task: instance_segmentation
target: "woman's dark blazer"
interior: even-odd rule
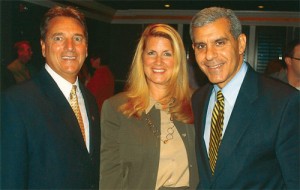
[[[154,136],[152,132],[145,123],[145,115],[142,115],[141,119],[129,118],[118,111],[118,107],[124,103],[126,99],[123,93],[121,93],[105,101],[102,108],[101,115],[101,132],[102,136],[101,149],[100,187],[101,190],[117,190],[121,189],[136,190],[145,190],[149,189],[154,190],[155,188],[159,162],[160,146],[160,139]],[[190,189],[195,189],[198,182],[198,177],[194,145],[194,129],[193,125],[185,124],[174,120],[175,125],[181,136],[187,152],[189,165],[190,177]],[[160,111],[154,108],[150,110],[149,114],[156,126],[160,126]]]

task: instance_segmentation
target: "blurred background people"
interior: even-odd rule
[[[27,63],[31,60],[33,52],[32,51],[29,41],[19,41],[14,44],[14,49],[16,50],[17,58],[13,61],[7,65],[7,69],[11,71],[15,79],[16,83],[19,83],[23,81],[27,80],[31,78],[31,75],[27,65]]]
[[[292,86],[299,90],[300,90],[300,39],[294,39],[293,41],[289,42],[285,48],[284,53],[284,67],[280,71],[273,74],[271,76],[291,85]]]
[[[114,77],[109,67],[104,63],[100,52],[95,51],[94,53],[91,53],[89,65],[90,68],[91,66],[91,73],[89,77],[87,77],[86,87],[90,90],[95,97],[98,105],[99,111],[101,112],[102,105],[104,101],[105,100],[114,95]]]
[[[192,91],[189,86],[186,55],[183,43],[179,35],[175,29],[168,25],[162,24],[154,24],[146,27],[138,43],[131,67],[125,90],[125,92],[120,93],[105,101],[102,108],[101,119],[101,136],[102,140],[101,149],[100,189],[105,190],[116,190],[125,189],[129,190],[138,189],[142,190],[173,189],[195,189],[199,179],[198,178],[194,144],[195,144],[194,137],[193,117],[190,100]]]
[[[42,53],[46,60],[46,64],[35,77],[19,85],[15,85],[4,92],[1,97],[1,189],[99,189],[100,147],[100,125],[98,108],[94,97],[84,85],[78,81],[78,74],[87,56],[88,34],[84,15],[75,8],[55,6],[45,13],[40,26],[41,37],[40,41]]]
[[[278,59],[274,59],[270,60],[267,64],[267,66],[264,72],[264,73],[266,76],[271,75],[279,71],[283,68],[283,65],[282,60]]]
[[[16,82],[16,81],[11,71],[7,69],[7,65],[3,64],[1,64],[1,68],[0,72],[1,70],[0,79],[1,91],[5,90],[11,86],[17,83]]]

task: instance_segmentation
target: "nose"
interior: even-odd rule
[[[163,60],[161,56],[157,56],[155,60],[155,64],[158,65],[162,65]]]
[[[65,43],[65,48],[66,46],[67,50],[72,51],[74,50],[74,43],[72,39],[67,39]]]
[[[211,60],[215,58],[217,54],[215,49],[214,46],[209,46],[209,44],[206,48],[206,58],[207,60]]]

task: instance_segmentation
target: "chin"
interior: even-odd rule
[[[222,83],[225,81],[222,79],[214,77],[209,77],[211,78],[208,78],[211,83],[216,84]]]

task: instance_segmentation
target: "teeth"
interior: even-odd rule
[[[62,59],[73,60],[75,59],[75,57],[63,56]]]
[[[154,72],[164,72],[166,70],[160,69],[153,69]]]
[[[219,67],[223,64],[218,64],[220,65],[209,66],[207,67],[214,69]]]

